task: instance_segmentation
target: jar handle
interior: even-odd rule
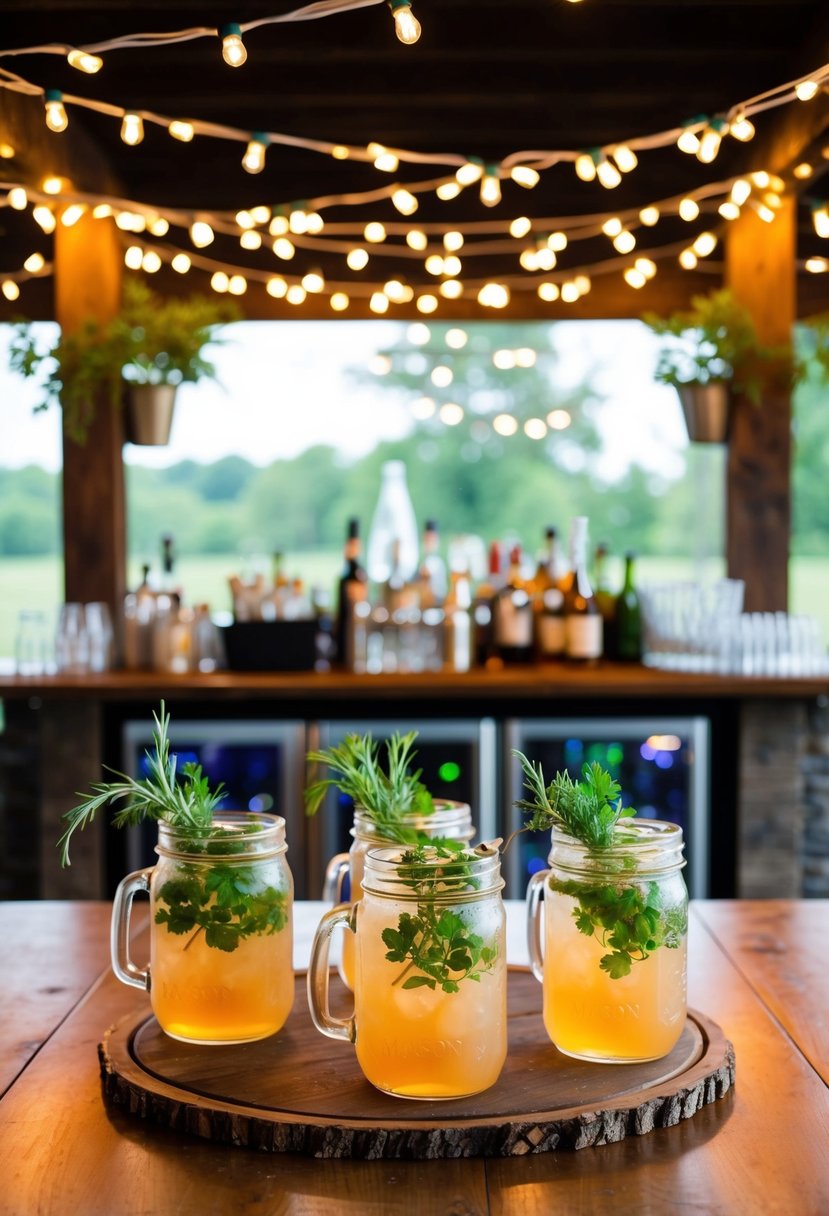
[[[545,880],[550,871],[546,870],[533,874],[528,885],[526,895],[527,917],[527,944],[533,976],[541,983],[543,977],[543,957],[541,940],[542,909],[544,898],[544,888]]]
[[[334,1039],[344,1039],[353,1043],[356,1037],[355,1018],[339,1019],[331,1015],[329,1005],[329,959],[331,940],[334,930],[341,925],[353,932],[358,905],[339,904],[324,914],[317,928],[312,946],[307,976],[307,988],[309,1011],[314,1025],[322,1034]]]
[[[143,969],[136,966],[131,959],[129,954],[130,920],[134,896],[141,891],[149,892],[152,867],[130,874],[122,880],[117,889],[113,904],[110,941],[112,969],[116,977],[123,983],[146,991],[150,989],[150,971],[149,966]]]
[[[346,874],[349,869],[350,862],[348,853],[340,853],[332,857],[326,868],[322,896],[323,901],[332,904],[340,904],[342,897],[342,891]]]

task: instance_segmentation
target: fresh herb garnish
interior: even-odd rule
[[[282,930],[287,922],[286,894],[270,886],[264,887],[252,867],[242,867],[225,864],[214,864],[203,878],[192,866],[180,866],[180,876],[164,883],[157,892],[157,898],[168,906],[156,910],[155,923],[166,925],[169,932],[178,935],[193,934],[183,949],[188,949],[192,942],[204,930],[206,945],[229,953],[234,951],[243,939],[254,934],[270,935]]]
[[[457,993],[463,979],[480,982],[480,975],[492,969],[497,956],[497,948],[484,945],[482,937],[471,932],[460,915],[450,909],[437,907],[435,895],[453,891],[461,893],[477,887],[471,862],[483,854],[452,849],[434,841],[403,852],[397,871],[398,875],[418,896],[416,915],[401,913],[397,929],[387,928],[382,932],[382,941],[389,948],[385,956],[389,962],[407,964],[392,983],[406,989],[425,987],[435,990],[439,986],[444,993]],[[408,975],[411,970],[417,970],[420,974]]]
[[[549,786],[545,785],[541,764],[534,765],[520,751],[514,751],[522,766],[531,798],[518,801],[515,805],[532,813],[524,830],[544,830],[560,828],[586,846],[587,858],[606,870],[601,882],[567,881],[550,877],[551,888],[578,901],[572,912],[579,933],[596,938],[609,952],[601,957],[599,967],[615,980],[630,974],[633,963],[644,961],[658,947],[678,948],[687,929],[687,914],[684,903],[664,908],[658,882],[636,883],[630,881],[637,865],[633,854],[621,852],[602,855],[604,851],[629,843],[618,829],[619,821],[636,815],[635,808],[623,806],[618,782],[597,763],[583,765],[581,781],[574,782],[567,773],[558,773]],[[619,871],[619,882],[607,882],[607,871]]]

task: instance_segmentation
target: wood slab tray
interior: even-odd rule
[[[294,1009],[281,1033],[256,1043],[229,1047],[185,1045],[167,1037],[147,1012],[132,1015],[109,1030],[99,1048],[105,1097],[140,1117],[178,1132],[270,1152],[290,1152],[319,1158],[402,1159],[484,1156],[514,1156],[601,1145],[677,1124],[725,1094],[735,1081],[734,1049],[715,1022],[691,1010],[680,1041],[670,1055],[656,1062],[618,1066],[590,1064],[561,1055],[549,1041],[541,1017],[541,988],[527,971],[510,968],[508,1059],[498,1083],[484,1093],[463,1099],[436,1102],[395,1099],[375,1089],[363,1077],[351,1045],[330,1040],[315,1030],[307,1010],[304,976],[297,976]],[[332,999],[339,982],[332,979]]]

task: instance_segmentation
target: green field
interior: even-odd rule
[[[62,561],[56,557],[0,558],[0,658],[13,657],[18,613],[25,608],[41,608],[47,612],[50,623],[54,621],[57,607],[62,598]],[[177,565],[177,579],[185,590],[187,603],[208,602],[214,611],[230,609],[230,600],[227,581],[229,574],[242,572],[239,557],[229,555],[182,558]],[[790,611],[815,615],[821,623],[824,639],[829,641],[829,558],[793,558],[790,567]],[[331,551],[289,555],[284,566],[289,578],[299,574],[307,585],[319,584],[333,591],[341,560],[339,553]],[[640,582],[693,578],[695,573],[691,560],[643,557],[638,563]],[[141,579],[138,563],[130,563],[127,580],[132,587]],[[705,574],[712,579],[722,574],[722,562],[709,563]],[[610,567],[610,585],[619,585],[619,565]]]

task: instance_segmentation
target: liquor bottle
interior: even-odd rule
[[[634,575],[635,554],[629,551],[625,556],[625,570],[623,587],[616,601],[616,658],[625,661],[641,661],[641,609],[639,597],[635,586]]]
[[[337,630],[336,640],[338,660],[351,671],[353,667],[354,656],[353,649],[353,622],[355,605],[366,600],[368,596],[368,584],[367,575],[360,563],[360,549],[359,522],[355,517],[348,520],[347,535],[344,550],[344,566],[338,587]]]
[[[496,655],[504,662],[530,662],[533,655],[533,607],[528,585],[521,572],[521,546],[515,545],[510,552],[510,566],[505,584],[494,596],[492,611],[493,643]]]
[[[601,656],[603,647],[603,622],[590,583],[586,561],[587,539],[587,517],[581,516],[573,519],[571,527],[571,554],[572,580],[564,598],[565,632],[565,653],[568,659],[585,662],[594,662]]]
[[[443,628],[444,632],[443,658],[445,668],[452,671],[468,671],[472,661],[472,638],[471,593],[467,572],[453,570],[450,575],[450,585],[445,602]]]
[[[439,552],[439,537],[437,523],[431,519],[426,521],[422,541],[422,554],[417,577],[421,610],[442,605],[447,595],[447,575],[445,563]]]
[[[597,605],[603,621],[603,650],[606,657],[616,657],[616,609],[617,597],[609,588],[607,571],[608,545],[599,541],[594,552],[594,574],[593,587]]]
[[[493,540],[490,545],[488,559],[488,576],[477,585],[472,607],[473,625],[473,654],[475,664],[483,666],[493,655],[493,635],[492,614],[494,598],[505,582],[502,572],[502,547],[499,541]]]
[[[382,585],[388,581],[391,571],[393,541],[398,540],[398,563],[404,580],[411,580],[417,571],[418,561],[418,537],[416,520],[406,481],[406,468],[403,461],[394,460],[383,463],[381,486],[368,537],[367,560],[368,575],[373,584]]]

